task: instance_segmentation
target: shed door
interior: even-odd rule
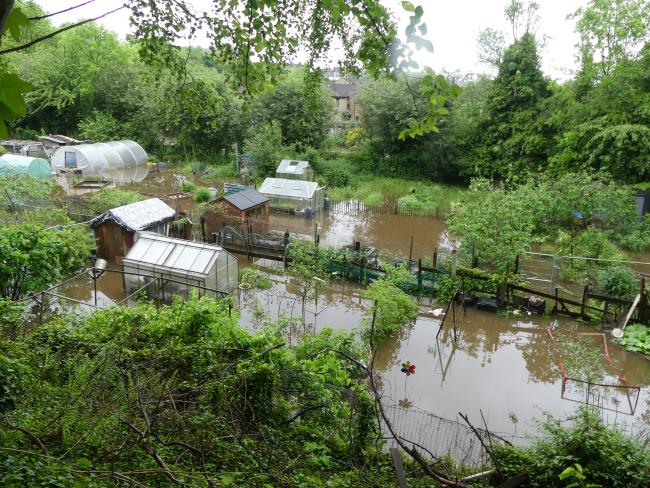
[[[107,221],[95,229],[95,233],[97,245],[98,256],[107,260],[110,262],[117,262],[118,259],[125,256],[122,233],[123,229],[112,221]]]

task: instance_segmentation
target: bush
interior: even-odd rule
[[[89,209],[95,214],[100,214],[105,212],[110,209],[137,202],[143,200],[145,197],[139,193],[130,191],[123,190],[118,188],[108,188],[92,194],[89,199],[88,204]]]
[[[206,170],[204,177],[207,179],[217,179],[234,178],[238,176],[237,169],[234,162],[215,166],[209,166]]]
[[[598,284],[602,290],[611,295],[622,297],[631,297],[637,290],[637,281],[634,272],[629,268],[622,266],[618,266],[614,267],[610,267],[599,271],[598,276]]]
[[[185,180],[183,180],[180,185],[180,187],[181,191],[186,192],[192,192],[194,189],[194,185],[191,181]]]
[[[194,196],[195,201],[198,203],[208,202],[211,198],[211,193],[209,189],[205,187],[200,187],[196,189]]]
[[[346,187],[352,180],[352,174],[349,167],[349,163],[339,159],[340,160],[334,160],[324,161],[318,166],[320,175],[319,176],[319,181],[323,184],[330,188],[337,187]]]
[[[650,327],[640,324],[630,324],[625,329],[624,336],[617,341],[621,345],[627,349],[634,352],[639,352],[646,355],[650,355]]]
[[[639,488],[647,486],[650,481],[650,454],[638,442],[615,429],[604,425],[595,409],[588,407],[581,407],[571,419],[571,425],[565,428],[559,420],[550,418],[541,424],[542,438],[526,448],[502,445],[496,447],[494,452],[502,474],[506,479],[524,471],[528,472],[530,477],[527,486],[534,488],[549,488],[566,486],[559,476],[567,468],[577,464],[581,465],[588,482],[610,488]]]

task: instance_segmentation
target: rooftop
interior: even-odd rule
[[[276,171],[278,173],[283,173],[302,174],[311,167],[308,161],[300,160],[295,160],[283,159],[279,165]]]
[[[247,189],[228,194],[222,197],[225,200],[232,204],[240,210],[244,211],[262,204],[268,201],[267,197],[256,190],[252,188],[247,188]]]
[[[159,270],[166,270],[196,275],[207,275],[212,268],[219,254],[225,251],[219,246],[163,236],[149,232],[140,232],[134,245],[123,260],[125,265],[150,267]]]
[[[175,215],[175,211],[160,199],[156,198],[152,198],[112,209],[97,217],[91,221],[90,226],[94,229],[108,220],[113,221],[128,231],[132,232],[146,229],[155,225],[171,220]]]
[[[281,196],[303,199],[311,199],[319,186],[317,182],[297,180],[291,180],[279,178],[266,178],[258,191],[266,195]]]

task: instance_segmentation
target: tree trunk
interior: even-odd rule
[[[14,8],[15,0],[5,0],[0,3],[0,43],[3,36],[7,20],[12,9]]]

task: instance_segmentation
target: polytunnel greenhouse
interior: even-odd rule
[[[102,143],[74,145],[61,147],[55,151],[52,157],[52,167],[58,171],[80,171],[84,174],[100,176],[115,171],[142,166],[146,164],[148,156],[144,150],[137,142],[127,140]]]
[[[51,176],[52,172],[49,164],[45,159],[11,154],[5,154],[0,157],[0,176],[18,175],[22,175],[26,174],[33,177],[40,178],[47,178]]]

